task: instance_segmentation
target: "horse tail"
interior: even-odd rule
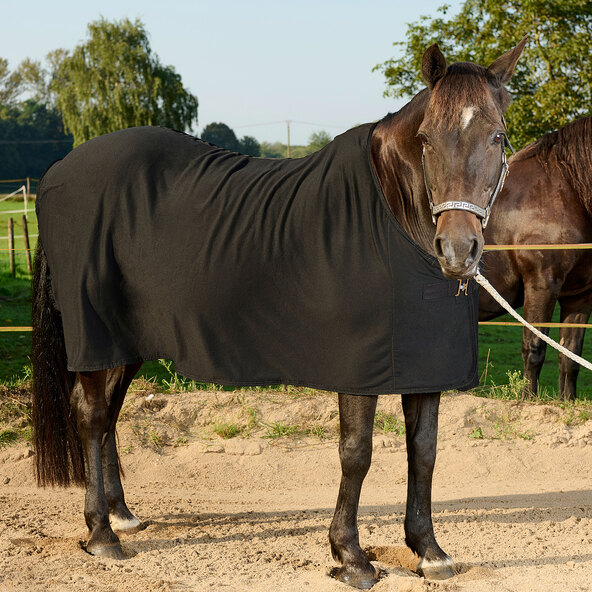
[[[62,320],[54,300],[51,285],[51,279],[45,251],[39,239],[36,252],[32,292],[32,314],[33,320],[32,349],[33,399],[33,422],[37,480],[39,485],[57,485],[84,484],[84,467],[81,441],[79,437],[74,413],[70,403],[70,398],[74,384],[75,373],[68,371]]]

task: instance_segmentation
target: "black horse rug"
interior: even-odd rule
[[[413,243],[390,212],[372,164],[369,145],[373,126],[368,123],[342,134],[320,151],[305,158],[278,160],[254,158],[226,151],[182,133],[156,127],[133,128],[98,137],[77,148],[47,171],[40,183],[37,204],[40,241],[47,254],[54,298],[62,317],[69,370],[92,371],[159,358],[173,359],[178,372],[193,379],[231,385],[293,384],[353,394],[406,393],[470,388],[477,384],[477,290],[456,297],[458,282],[445,279],[436,260]]]

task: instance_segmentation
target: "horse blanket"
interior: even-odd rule
[[[353,394],[408,393],[470,388],[477,384],[477,288],[456,297],[458,282],[445,279],[435,258],[420,249],[404,232],[388,207],[370,158],[372,123],[343,133],[317,153],[298,159],[261,159],[230,152],[179,132],[157,127],[130,128],[87,141],[48,169],[40,182],[37,203],[40,240],[48,258],[54,300],[62,318],[69,370],[91,371],[160,358],[172,359],[178,372],[192,379],[230,385],[294,384]]]

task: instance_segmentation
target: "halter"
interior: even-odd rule
[[[501,168],[499,177],[495,188],[489,201],[488,205],[484,208],[470,202],[462,201],[448,201],[435,206],[433,200],[431,191],[428,184],[425,166],[425,145],[422,152],[422,166],[425,184],[427,193],[433,222],[437,224],[437,216],[444,211],[451,210],[462,210],[472,213],[481,219],[482,229],[486,228],[490,215],[492,206],[495,200],[501,191],[509,171],[505,151],[506,146],[514,153],[514,151],[505,133],[501,143]]]

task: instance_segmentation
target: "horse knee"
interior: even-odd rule
[[[365,475],[368,471],[370,467],[372,454],[372,438],[348,437],[340,441],[339,449],[339,453],[342,470],[345,475],[356,473]]]

